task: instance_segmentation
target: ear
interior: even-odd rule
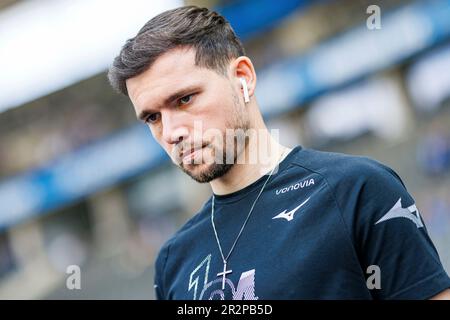
[[[233,61],[231,68],[233,78],[235,81],[237,87],[244,96],[244,93],[240,78],[242,78],[246,81],[248,90],[249,97],[252,97],[254,95],[256,84],[256,75],[254,67],[249,57],[244,56],[240,56]]]

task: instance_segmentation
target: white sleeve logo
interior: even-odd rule
[[[416,224],[417,228],[424,227],[424,226],[420,217],[420,213],[415,204],[412,205],[406,208],[403,208],[401,202],[401,198],[399,198],[399,199],[393,207],[380,219],[375,223],[375,225],[384,221],[389,220],[395,218],[406,218],[412,221]]]

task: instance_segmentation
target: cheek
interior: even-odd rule
[[[154,127],[148,126],[149,129],[154,139],[160,144],[161,144],[161,135],[159,130],[152,128]]]
[[[165,151],[170,158],[172,158],[173,146],[169,144],[164,143],[160,143],[161,146]]]
[[[205,115],[205,119],[207,124],[214,124],[215,127],[221,128],[228,118],[232,117],[232,115],[235,111],[233,107],[227,102],[229,101],[218,101]]]
[[[153,128],[149,126],[149,129],[153,137],[160,146],[169,154],[170,154],[171,150],[171,145],[166,143],[162,138],[162,136],[160,130]]]
[[[203,120],[203,126],[206,131],[206,129],[213,130],[219,130],[221,131],[225,129],[225,125],[227,121],[227,119],[230,115],[226,112],[225,111],[220,109],[221,110],[215,110],[204,115]]]

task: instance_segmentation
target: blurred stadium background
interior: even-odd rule
[[[153,299],[153,262],[160,246],[180,225],[195,213],[210,194],[209,186],[197,184],[174,167],[153,140],[148,129],[137,122],[130,101],[114,93],[107,83],[106,70],[126,39],[133,36],[144,23],[159,12],[185,4],[194,4],[216,9],[228,18],[244,42],[248,54],[254,61],[258,76],[257,96],[270,128],[280,128],[280,140],[291,147],[299,144],[317,149],[366,155],[388,164],[398,172],[414,197],[447,270],[450,268],[450,0],[422,1],[393,0],[387,1],[313,1],[301,0],[171,1],[43,0],[26,1],[0,0],[0,299]],[[73,264],[81,266],[81,290],[68,290],[66,268]],[[366,24],[368,6],[374,4],[381,8],[381,29],[369,30]]]

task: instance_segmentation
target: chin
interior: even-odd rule
[[[214,163],[212,164],[182,164],[180,167],[184,172],[197,182],[202,183],[207,183],[226,174],[231,168],[234,164],[218,164]]]

